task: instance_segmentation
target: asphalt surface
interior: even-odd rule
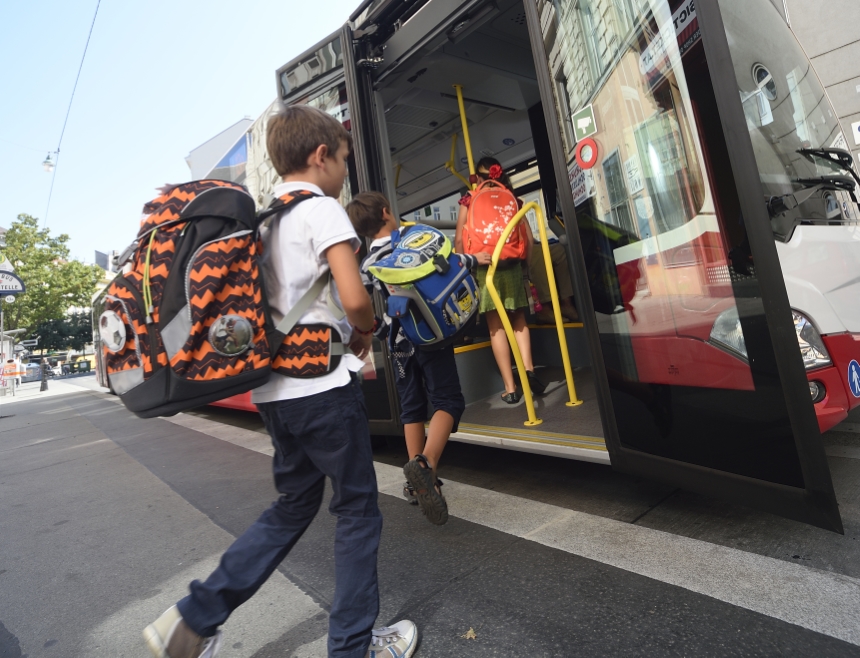
[[[860,520],[858,516],[860,437],[847,422],[848,431],[830,432],[826,439],[846,532],[843,536],[615,473],[609,467],[451,443],[441,469],[452,514],[447,526],[435,527],[397,496],[404,457],[396,442],[379,442],[375,454],[385,524],[379,559],[381,602],[380,624],[406,617],[420,625],[419,656],[718,656],[731,655],[860,656]],[[186,592],[188,580],[207,576],[223,550],[275,498],[267,440],[255,415],[209,409],[171,419],[138,420],[110,396],[75,387],[46,396],[28,396],[0,408],[0,658],[147,656],[139,635],[143,627]],[[332,546],[335,520],[324,510],[261,592],[227,621],[222,656],[324,656],[328,608],[334,588]]]

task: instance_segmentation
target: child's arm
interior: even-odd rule
[[[464,205],[460,205],[456,227],[455,238],[455,250],[459,253],[464,253],[463,232],[466,222],[468,213],[468,209]]]
[[[350,242],[340,242],[329,247],[324,253],[337,287],[343,309],[351,325],[363,332],[372,330],[374,323],[374,313],[370,297],[364,287],[359,270],[358,264]],[[365,334],[355,331],[350,346],[359,358],[364,358],[371,347],[372,336],[370,333]]]

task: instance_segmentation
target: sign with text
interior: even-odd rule
[[[22,293],[26,291],[24,283],[17,275],[10,271],[0,270],[0,294],[4,294],[6,295]]]
[[[682,56],[696,43],[700,40],[701,36],[696,13],[694,0],[686,0],[672,15],[672,20],[661,26],[658,33],[641,54],[639,63],[640,73],[647,78],[652,85],[668,70],[673,56]]]
[[[591,170],[583,170],[575,160],[570,164],[569,175],[569,180],[574,199],[575,205],[579,205],[596,195],[596,188]]]

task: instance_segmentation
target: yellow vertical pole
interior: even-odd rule
[[[445,168],[452,174],[463,182],[467,188],[467,189],[472,187],[468,180],[463,177],[456,169],[456,148],[458,133],[455,132],[452,136],[451,154],[449,159],[445,164]]]
[[[506,241],[511,233],[524,216],[528,208],[535,203],[526,205],[509,221],[496,246],[492,256],[486,279],[487,290],[491,297],[498,312],[514,356],[523,391],[528,417],[524,425],[529,426],[535,426],[544,422],[536,416],[532,394],[520,351],[516,341],[512,326],[494,284],[494,276],[500,255]]]
[[[577,398],[564,330],[557,289],[554,277],[544,218],[539,204],[534,202],[525,205],[524,209],[534,207],[536,214],[544,261],[547,272],[547,279],[549,286],[554,315],[567,385],[569,396],[566,406],[580,406],[583,402]]]
[[[470,176],[475,174],[475,167],[473,158],[466,114],[462,90],[462,85],[456,84],[453,86],[456,91],[457,98],[461,121],[465,146],[469,169]],[[470,185],[470,188],[474,189],[475,185]]]

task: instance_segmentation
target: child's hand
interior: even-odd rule
[[[487,265],[491,264],[492,258],[491,254],[484,252],[478,252],[475,256],[479,265]]]
[[[367,356],[371,349],[373,336],[371,334],[365,335],[360,334],[354,331],[349,346],[350,349],[358,358],[363,360]]]

